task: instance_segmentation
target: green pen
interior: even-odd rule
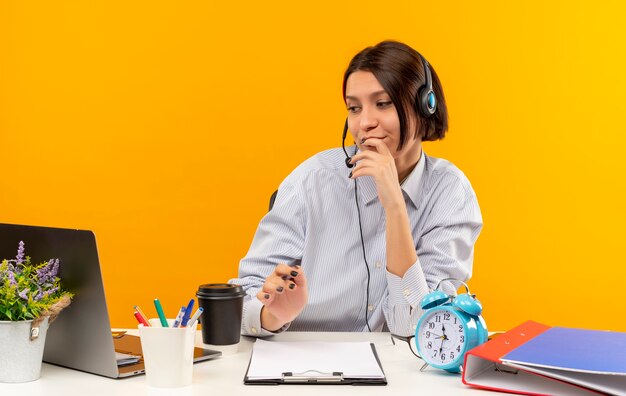
[[[159,300],[160,299],[154,299],[154,304],[156,308],[162,327],[169,327],[168,324],[167,320],[163,311],[163,309]]]

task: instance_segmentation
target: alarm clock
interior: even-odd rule
[[[475,347],[487,341],[488,335],[486,324],[481,315],[482,305],[470,291],[468,286],[464,282],[451,278],[447,278],[440,281],[433,292],[426,295],[421,302],[421,308],[425,311],[419,320],[417,324],[414,340],[420,355],[427,365],[453,373],[457,373],[461,371],[465,353]],[[444,281],[457,282],[464,285],[467,293],[454,296],[449,295],[438,289]]]

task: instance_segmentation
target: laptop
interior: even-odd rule
[[[92,231],[6,224],[0,224],[0,259],[16,257],[19,241],[24,241],[26,254],[34,264],[57,257],[60,261],[59,275],[64,288],[75,294],[72,303],[60,313],[47,331],[43,360],[49,363],[112,378],[122,378],[145,373],[139,337],[126,334],[113,338],[108,314],[95,237]],[[194,362],[209,360],[220,356],[221,352],[196,347],[194,353]],[[138,355],[137,363],[118,365],[118,354]]]

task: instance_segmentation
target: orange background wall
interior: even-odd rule
[[[348,62],[358,50],[388,38],[404,41],[420,50],[436,69],[443,82],[450,112],[450,134],[444,141],[426,144],[428,154],[450,159],[467,174],[477,193],[486,225],[477,245],[472,287],[485,306],[485,317],[491,329],[507,329],[529,318],[550,324],[626,331],[622,291],[626,264],[623,257],[626,191],[624,96],[626,89],[623,18],[626,8],[621,2],[535,1],[513,4],[498,2],[332,2],[328,4],[283,2],[40,1],[26,2],[0,0],[0,221],[95,230],[113,327],[135,326],[131,308],[136,303],[153,315],[152,298],[159,297],[170,315],[193,295],[199,283],[225,281],[236,275],[238,262],[245,254],[272,191],[296,165],[318,151],[338,145],[346,111],[341,100],[341,76]]]

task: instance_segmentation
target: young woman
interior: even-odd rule
[[[351,61],[343,78],[343,94],[348,113],[346,125],[356,144],[345,151],[339,148],[321,152],[301,164],[281,183],[273,208],[260,222],[248,254],[240,261],[239,278],[230,281],[242,285],[248,294],[244,303],[242,334],[257,336],[267,336],[287,329],[317,331],[389,331],[401,335],[411,335],[421,312],[419,300],[443,278],[454,278],[465,281],[471,276],[474,245],[482,227],[482,218],[475,194],[465,175],[448,161],[427,156],[422,149],[422,141],[442,140],[447,129],[447,111],[443,91],[436,73],[416,50],[400,42],[386,41],[360,51]],[[454,293],[454,286],[448,285],[447,293]]]

